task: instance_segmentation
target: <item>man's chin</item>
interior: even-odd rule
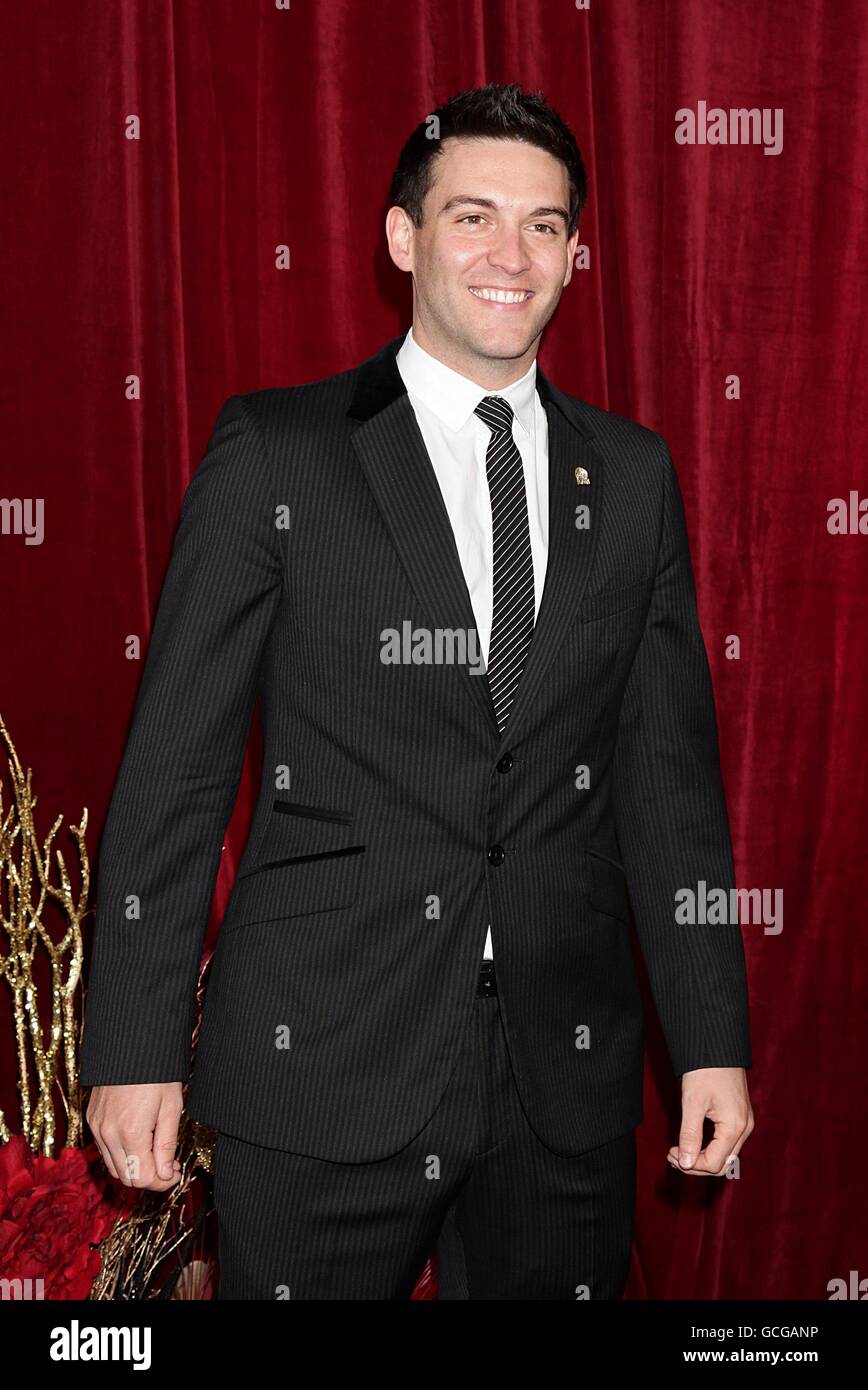
[[[539,334],[524,328],[520,331],[507,325],[494,325],[489,332],[481,334],[476,327],[466,335],[466,343],[472,352],[482,358],[496,360],[514,360],[522,357],[531,349]]]

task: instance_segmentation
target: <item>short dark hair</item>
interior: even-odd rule
[[[547,104],[541,92],[527,94],[516,84],[492,84],[455,94],[413,131],[402,150],[391,180],[391,205],[402,207],[417,227],[422,225],[424,199],[431,185],[432,166],[447,138],[491,138],[521,140],[545,150],[565,164],[569,182],[569,221],[567,235],[571,236],[577,227],[579,215],[587,200],[587,180],[579,148],[571,131],[555,110]],[[431,117],[436,117],[439,124],[439,138],[429,138]]]

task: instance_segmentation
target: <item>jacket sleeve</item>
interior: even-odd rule
[[[625,687],[613,767],[613,799],[617,834],[639,938],[657,1011],[676,1075],[702,1067],[752,1065],[743,935],[736,915],[727,909],[725,924],[680,924],[676,919],[678,889],[725,888],[728,902],[735,883],[732,851],[720,767],[716,715],[709,664],[699,625],[682,498],[668,448],[660,435],[653,435],[663,469],[663,510],[655,579],[645,628]]]
[[[222,406],[204,456],[186,489],[169,565],[156,613],[130,730],[108,812],[100,849],[95,928],[85,1009],[80,1078],[83,1086],[188,1080],[200,959],[225,828],[235,802],[256,695],[259,662],[281,597],[284,571],[272,482],[263,438],[249,398],[231,395]]]

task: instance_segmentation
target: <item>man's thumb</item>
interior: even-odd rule
[[[690,1114],[685,1114],[682,1119],[679,1137],[679,1164],[684,1168],[691,1168],[695,1162],[701,1147],[702,1127],[702,1121]]]
[[[153,1149],[154,1163],[161,1178],[170,1178],[173,1174],[173,1161],[177,1146],[178,1116],[163,1108],[160,1113],[154,1132]]]

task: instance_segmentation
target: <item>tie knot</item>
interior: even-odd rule
[[[504,398],[496,396],[485,396],[473,410],[494,433],[511,433],[513,414],[512,406]]]

